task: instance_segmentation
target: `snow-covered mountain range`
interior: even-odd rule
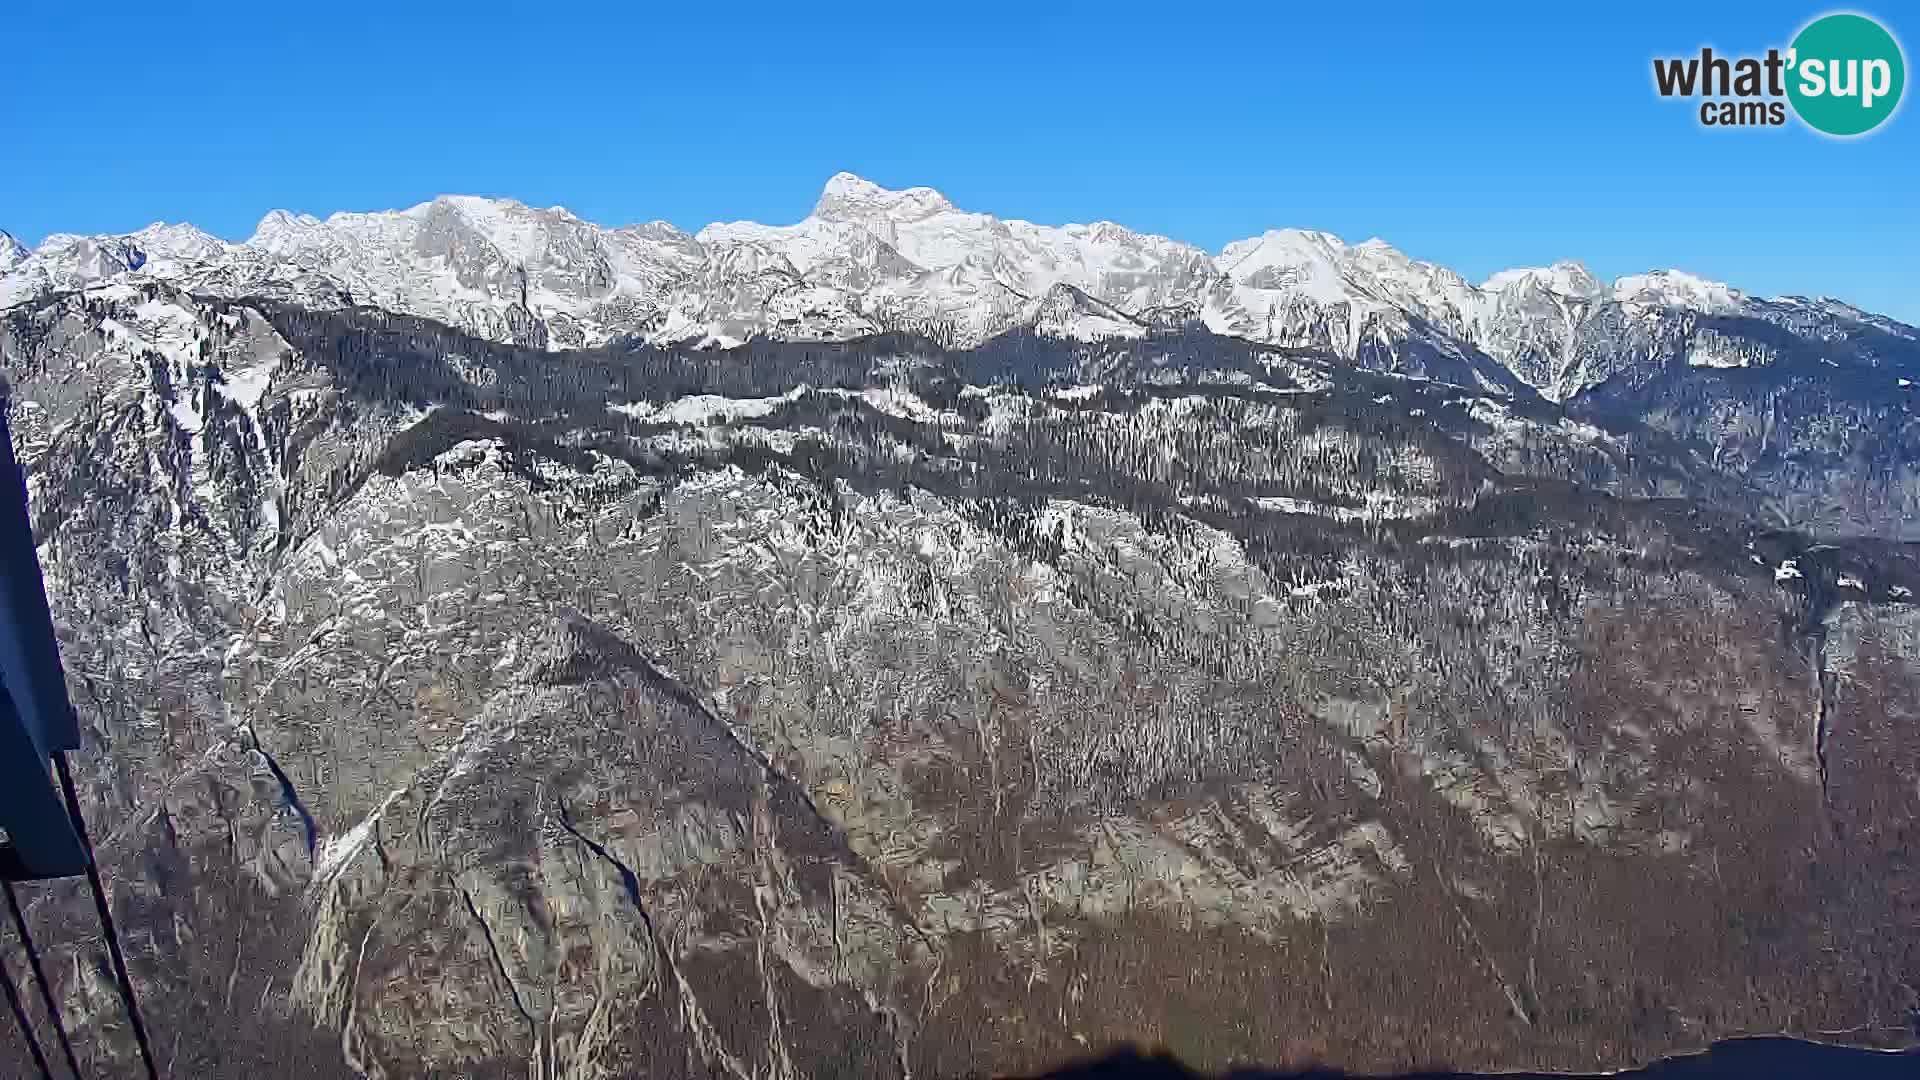
[[[1325,233],[1282,228],[1229,244],[1219,253],[1107,222],[1051,226],[963,211],[930,187],[890,190],[844,172],[829,180],[811,214],[797,224],[717,223],[690,234],[662,221],[607,229],[564,210],[469,196],[444,196],[405,210],[314,217],[273,210],[243,243],[228,243],[188,225],[156,225],[122,236],[54,235],[32,251],[0,232],[0,307],[118,275],[151,275],[207,295],[279,297],[317,308],[361,304],[438,319],[486,338],[560,349],[635,337],[651,342],[732,345],[749,339],[840,340],[889,331],[909,331],[965,347],[1017,329],[1078,340],[1125,339],[1175,327],[1326,351],[1368,368],[1429,375],[1497,391],[1522,383],[1560,401],[1645,365],[1747,366],[1776,360],[1783,343],[1763,323],[1809,341],[1888,339],[1901,350],[1918,347],[1920,331],[1830,300],[1763,299],[1673,269],[1603,283],[1575,262],[1503,271],[1478,284],[1375,239],[1352,245]]]

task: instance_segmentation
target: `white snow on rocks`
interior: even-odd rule
[[[1140,337],[1153,327],[1201,324],[1216,333],[1285,345],[1321,347],[1354,359],[1363,351],[1437,333],[1482,349],[1552,396],[1561,399],[1596,377],[1563,354],[1542,370],[1529,357],[1570,348],[1570,329],[1594,303],[1618,303],[1635,312],[1743,313],[1753,303],[1739,290],[1674,269],[1631,275],[1605,286],[1575,262],[1502,271],[1475,285],[1446,267],[1413,258],[1376,239],[1352,245],[1327,232],[1280,228],[1229,244],[1218,253],[1111,223],[1046,225],[962,210],[930,187],[894,191],[844,172],[829,179],[810,215],[793,224],[719,223],[690,234],[663,222],[606,229],[558,207],[536,208],[511,200],[449,194],[407,209],[317,217],[273,210],[244,243],[229,243],[184,225],[161,225],[119,236],[52,236],[30,253],[10,239],[0,245],[0,307],[92,283],[162,280],[201,294],[290,296],[310,304],[366,303],[443,320],[482,337],[507,340],[539,326],[550,349],[589,346],[623,335],[728,348],[755,338],[837,340],[888,329],[922,332],[963,347],[1016,328],[1087,342]],[[1707,347],[1692,360],[1707,367],[1750,362]],[[1830,317],[1867,317],[1829,304]]]

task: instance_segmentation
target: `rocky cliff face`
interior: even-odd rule
[[[1920,700],[1920,557],[1896,538],[1914,498],[1907,414],[1887,389],[1835,380],[1809,405],[1810,368],[1765,364],[1559,406],[1526,389],[1381,374],[1332,349],[1279,347],[1138,321],[1125,339],[1017,332],[964,351],[901,335],[707,350],[633,342],[554,353],[390,312],[196,294],[148,277],[47,297],[5,312],[0,348],[53,606],[88,745],[81,779],[162,1062],[172,1076],[949,1076],[1032,1069],[1121,1039],[1165,1043],[1196,1062],[1588,1067],[1623,1064],[1741,1031],[1839,1032],[1865,1043],[1907,1039],[1916,981],[1914,701]],[[78,889],[34,888],[29,906],[88,1065],[111,1075],[135,1061]],[[905,258],[939,238],[908,226],[958,212],[912,192],[885,206]],[[1766,491],[1794,521],[1864,515],[1849,538],[1784,528],[1755,511]],[[1047,319],[1118,318],[1094,292],[1041,292]]]

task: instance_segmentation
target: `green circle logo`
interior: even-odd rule
[[[1829,135],[1845,137],[1863,134],[1882,124],[1896,109],[1904,87],[1904,56],[1896,39],[1875,20],[1858,14],[1842,13],[1823,16],[1807,25],[1794,39],[1788,54],[1788,97],[1797,115],[1813,129]]]

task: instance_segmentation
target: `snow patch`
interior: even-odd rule
[[[336,881],[356,857],[370,846],[381,817],[398,798],[406,793],[405,788],[391,792],[373,812],[345,833],[329,839],[321,849],[308,888],[308,898],[316,898]]]
[[[783,395],[762,398],[740,399],[710,394],[693,395],[676,399],[663,405],[647,402],[610,405],[609,410],[646,422],[688,425],[709,425],[738,419],[765,416],[809,392],[803,385]]]
[[[433,460],[436,470],[454,470],[471,467],[482,463],[499,450],[499,442],[494,439],[470,439],[461,441],[450,448],[436,455]]]
[[[277,361],[266,361],[238,371],[224,372],[224,380],[218,387],[224,395],[251,415],[257,410],[257,406],[266,393],[277,366]]]

